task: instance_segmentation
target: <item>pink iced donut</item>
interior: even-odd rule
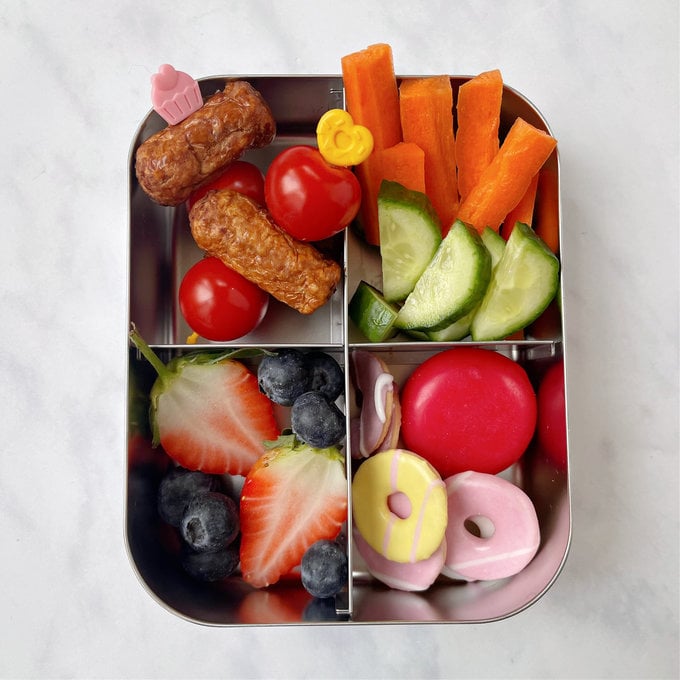
[[[535,509],[529,497],[518,487],[500,477],[491,474],[468,471],[453,475],[445,480],[448,496],[448,524],[446,532],[447,554],[442,573],[451,578],[469,581],[501,579],[516,574],[530,562],[538,550],[540,539],[539,525]]]
[[[369,572],[377,579],[389,587],[399,590],[411,592],[426,590],[437,578],[443,569],[446,553],[446,543],[444,539],[439,547],[430,557],[414,562],[401,563],[389,560],[371,547],[363,538],[358,530],[354,527],[353,540],[359,554],[365,562]]]

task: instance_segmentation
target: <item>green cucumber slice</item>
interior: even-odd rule
[[[429,341],[430,339],[427,332],[423,330],[413,329],[404,330],[404,334],[413,339],[419,341]]]
[[[489,282],[491,273],[491,257],[479,234],[462,222],[456,221],[440,245],[432,260],[418,280],[414,289],[409,295],[400,311],[395,324],[399,329],[425,329],[436,330],[444,328],[461,318],[474,309],[483,296]]]
[[[361,280],[350,301],[348,309],[351,320],[370,342],[383,342],[395,334],[394,324],[399,310],[386,300],[376,288]]]
[[[481,234],[481,238],[484,244],[487,248],[491,257],[491,264],[492,274],[500,261],[505,250],[506,245],[506,241],[500,234],[489,227],[485,227]]]
[[[381,183],[378,199],[378,208],[383,285],[383,295],[387,301],[395,302],[404,300],[412,290],[434,255],[442,239],[440,221],[429,199],[425,194],[407,189],[399,183],[385,180]]]
[[[500,340],[530,324],[545,310],[557,292],[559,280],[559,260],[529,226],[518,222],[515,226],[507,242],[503,255],[492,276],[491,281],[472,322],[471,334],[473,341],[487,341]]]
[[[437,342],[450,342],[462,340],[470,334],[470,329],[475,310],[473,310],[461,318],[442,329],[438,330],[429,330],[426,332],[429,340]]]
[[[470,334],[471,324],[477,309],[477,307],[470,312],[450,325],[443,329],[428,331],[427,335],[430,340],[438,342],[449,342],[462,340]],[[492,274],[501,258],[505,249],[506,243],[504,238],[500,234],[489,227],[485,227],[481,234],[481,238],[491,256],[491,268]]]

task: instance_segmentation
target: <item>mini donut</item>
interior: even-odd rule
[[[398,395],[397,383],[393,383],[391,397],[391,408],[387,418],[387,429],[381,422],[380,426],[385,432],[383,439],[374,446],[367,447],[365,434],[367,429],[366,419],[371,418],[370,407],[359,416],[350,417],[351,445],[352,458],[357,459],[368,457],[374,453],[395,448],[399,445],[400,441],[401,407]],[[364,444],[362,449],[362,429],[364,433]],[[378,417],[373,409],[373,417]],[[370,429],[373,425],[367,425]]]
[[[353,458],[367,458],[377,450],[386,448],[382,442],[396,442],[399,434],[401,418],[401,409],[395,406],[395,400],[398,400],[396,384],[386,364],[376,355],[364,350],[354,350],[351,357],[351,372],[353,385],[361,397],[361,406],[360,415],[355,418],[354,428],[357,434],[352,452]],[[394,413],[398,413],[398,419],[393,421]]]
[[[376,452],[397,448],[400,436],[401,410],[397,385],[393,382],[392,395],[392,403],[391,412],[388,418],[389,424],[384,439],[380,442],[376,448]]]
[[[535,508],[526,493],[509,481],[492,474],[467,471],[449,477],[445,481],[448,496],[447,557],[441,573],[451,578],[468,581],[501,579],[518,573],[532,560],[538,549],[540,541],[540,531]]]
[[[399,590],[410,592],[424,591],[432,585],[441,572],[444,565],[446,553],[446,543],[445,539],[430,557],[414,562],[397,562],[388,559],[372,548],[363,538],[355,526],[353,533],[354,544],[359,554],[363,559],[369,572],[378,580],[390,587]]]
[[[364,461],[355,473],[352,484],[352,497],[353,517],[356,527],[368,544],[376,551],[388,559],[397,562],[414,562],[428,558],[439,548],[444,538],[447,522],[447,493],[443,480],[433,467],[423,458],[409,451],[397,449],[378,452]]]

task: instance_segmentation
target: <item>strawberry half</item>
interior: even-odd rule
[[[133,328],[130,338],[143,355],[154,367],[158,376],[151,390],[150,416],[155,447],[160,444],[168,455],[184,468],[215,474],[245,475],[264,452],[264,442],[276,438],[279,432],[270,400],[260,392],[256,376],[243,364],[233,358],[245,354],[236,350],[225,352],[195,352],[174,358],[166,366],[150,348]]]
[[[255,587],[263,587],[273,584],[299,564],[307,548],[319,539],[335,539],[347,517],[347,486],[343,454],[335,447],[316,449],[300,442],[292,435],[285,435],[270,444],[271,448],[253,466],[247,476],[242,491],[240,509],[241,534],[240,557],[243,580]]]

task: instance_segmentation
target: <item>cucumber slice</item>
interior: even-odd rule
[[[489,282],[491,273],[491,260],[489,252],[477,232],[460,221],[456,221],[450,230],[399,312],[395,325],[401,329],[425,329],[436,330],[444,328],[472,311],[482,298]]]
[[[404,333],[411,338],[418,341],[426,341],[426,342],[430,340],[429,336],[427,332],[423,330],[414,329],[404,330]]]
[[[470,334],[471,324],[477,309],[477,307],[470,312],[450,325],[443,329],[439,330],[428,331],[427,335],[430,340],[438,342],[446,342],[462,340]],[[481,238],[491,256],[491,268],[492,274],[501,258],[506,246],[505,240],[500,234],[489,227],[485,227],[481,234]]]
[[[348,310],[350,318],[370,342],[382,342],[388,339],[395,333],[394,324],[398,312],[397,308],[386,300],[376,288],[361,280],[350,301]]]
[[[471,331],[472,339],[476,341],[500,340],[530,324],[544,311],[556,294],[559,281],[559,260],[529,226],[518,222],[515,226],[507,242],[504,253],[492,276],[491,281],[472,322]]]
[[[506,241],[500,234],[489,227],[485,227],[481,234],[482,241],[489,251],[491,258],[491,262],[492,274],[501,259],[506,247]]]
[[[475,309],[461,318],[442,329],[438,330],[431,330],[427,331],[427,336],[429,340],[437,342],[449,342],[462,340],[470,334],[471,323],[474,316]]]
[[[422,193],[410,190],[398,183],[384,180],[381,184],[378,200],[378,208],[380,239],[380,251],[382,262],[383,294],[386,300],[393,302],[404,300],[413,289],[417,281],[433,257],[442,239],[440,221],[428,197]]]

